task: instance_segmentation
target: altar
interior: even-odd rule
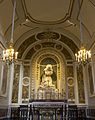
[[[29,103],[32,113],[32,118],[35,120],[59,120],[66,116],[66,110],[68,103],[67,105],[66,95],[65,91],[62,89],[61,91],[57,88],[55,84],[53,84],[52,76],[53,72],[53,68],[51,64],[47,64],[43,71],[42,79],[40,84],[39,85],[37,90],[32,90],[31,97],[29,101]]]
[[[62,106],[67,105],[67,100],[53,100],[49,99],[51,100],[43,99],[45,100],[41,99],[40,100],[36,99],[34,100],[30,99],[29,102],[29,104],[36,107],[36,106],[39,107],[56,107],[60,106],[58,107]]]
[[[49,65],[46,65],[45,69],[43,71],[42,81],[41,81],[40,85],[39,85],[37,90],[35,90],[33,89],[31,93],[31,99],[33,100],[37,99],[35,100],[63,100],[64,99],[65,101],[66,97],[66,94],[64,90],[62,89],[60,92],[58,88],[57,89],[54,83],[53,85],[52,78],[53,77],[51,77],[53,73],[53,68],[51,64],[47,64]]]
[[[68,105],[66,100],[30,100],[30,104],[28,104],[32,107],[30,107],[33,114],[32,113],[32,118],[34,118],[36,120],[61,120],[59,119],[63,120],[66,116],[66,111],[67,105]]]

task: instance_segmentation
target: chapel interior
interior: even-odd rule
[[[0,120],[95,120],[95,0],[0,0]],[[10,55],[14,55],[14,51],[16,51],[15,56],[10,57]],[[11,54],[8,53],[11,48],[12,48]],[[85,48],[84,52],[81,51]]]

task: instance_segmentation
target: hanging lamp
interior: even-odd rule
[[[79,12],[80,22],[80,26],[81,40],[81,47],[79,51],[77,51],[79,52],[75,54],[76,61],[80,64],[84,64],[88,63],[91,58],[91,51],[89,50],[87,50],[84,48],[82,34],[82,26],[81,21],[80,8],[80,0],[78,0],[79,6]]]
[[[15,52],[14,48],[13,47],[13,39],[14,25],[15,12],[16,4],[16,0],[14,0],[14,4],[13,15],[12,28],[11,37],[9,49],[3,50],[3,58],[2,56],[3,61],[9,64],[10,64],[16,61],[17,60],[18,52]]]

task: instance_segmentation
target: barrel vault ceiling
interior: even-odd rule
[[[78,0],[34,0],[17,0],[16,12],[15,19],[14,39],[14,47],[17,48],[22,42],[30,37],[35,34],[40,32],[41,31],[47,31],[45,30],[55,31],[64,35],[69,38],[73,40],[78,47],[80,47],[80,42],[81,44],[80,37],[80,32],[79,15]],[[95,36],[95,0],[80,0],[81,4],[81,10],[82,28],[83,38],[85,46],[85,47],[89,48],[93,45]],[[9,43],[11,34],[11,30],[13,6],[13,0],[0,0],[0,34],[3,36],[6,43]]]

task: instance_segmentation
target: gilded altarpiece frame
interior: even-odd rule
[[[20,65],[16,64],[14,66],[14,73],[13,82],[12,95],[12,103],[18,103],[18,100],[19,88],[20,74]]]
[[[68,92],[68,99],[69,103],[75,103],[75,88],[74,75],[74,69],[73,65],[67,65],[67,78]]]
[[[29,92],[30,78],[30,65],[26,65],[28,64],[24,65],[23,66],[23,73],[22,86],[22,103],[27,103],[29,98]]]
[[[53,68],[53,75],[50,77],[52,77],[52,81],[56,88],[57,88],[57,83],[58,85],[57,81],[58,82],[57,80],[59,76],[58,72],[60,72],[60,68],[58,63],[57,65],[57,62],[55,60],[53,55],[51,55],[47,54],[47,56],[43,56],[43,59],[39,61],[38,59],[38,63],[37,63],[39,67],[40,68],[36,67],[40,70],[36,70],[39,72],[37,73],[39,77],[38,79],[40,80],[39,83],[40,81],[39,85],[40,83],[41,85],[43,72],[46,66],[46,65],[51,64]],[[40,62],[40,63],[39,64],[39,62]]]
[[[85,104],[85,94],[84,87],[84,83],[83,70],[83,66],[81,65],[80,64],[77,68],[77,76],[78,90],[78,94],[79,100],[79,104]]]
[[[89,87],[89,93],[90,97],[93,96],[94,92],[94,86],[93,79],[92,70],[92,66],[90,62],[88,65],[88,77],[89,81],[88,79]]]
[[[45,49],[41,51],[38,52],[40,53],[36,53],[35,56],[31,57],[34,58],[30,61],[32,61],[31,64],[31,69],[32,67],[31,72],[31,79],[32,77],[31,84],[31,92],[35,89],[36,92],[39,87],[41,79],[41,73],[40,69],[41,71],[40,65],[41,61],[45,59],[50,58],[54,60],[54,62],[55,60],[57,64],[55,66],[58,68],[54,71],[56,71],[57,81],[57,86],[56,84],[57,90],[58,88],[61,93],[62,89],[65,91],[66,91],[65,74],[65,67],[64,58],[62,58],[62,56],[53,49],[49,48],[51,49],[46,49],[48,50]]]

